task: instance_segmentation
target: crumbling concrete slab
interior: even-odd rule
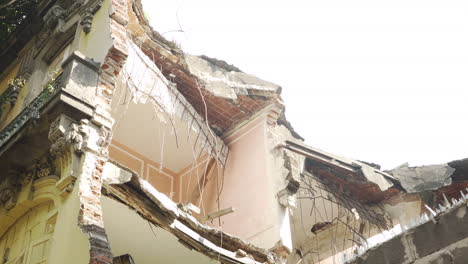
[[[467,200],[455,205],[443,213],[439,214],[433,219],[428,221],[397,236],[386,242],[371,249],[350,263],[356,264],[393,263],[467,263],[468,257],[468,229]]]
[[[399,180],[402,186],[406,191],[410,193],[414,193],[421,192],[429,190],[435,190],[440,188],[451,184],[452,180],[451,175],[456,170],[447,164],[433,165],[414,167],[409,167],[408,162],[396,168],[391,170],[389,173]]]
[[[244,95],[267,96],[270,94],[279,94],[281,91],[281,87],[273,83],[261,79],[255,76],[242,72],[238,69],[224,62],[204,56],[202,57],[190,55],[186,55],[185,58],[190,71],[194,75],[204,82],[205,88],[217,96],[233,100],[236,100],[238,95]]]

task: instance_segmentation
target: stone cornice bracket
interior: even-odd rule
[[[38,35],[37,33],[37,39],[35,43],[35,47],[34,58],[38,56],[41,51],[46,45],[54,34],[54,32],[57,27],[61,27],[65,24],[65,20],[67,13],[60,5],[56,4],[49,9],[43,17],[43,20],[45,25]]]
[[[92,13],[90,9],[87,9],[82,16],[80,24],[82,26],[83,32],[85,32],[87,35],[91,30],[91,28],[94,14]]]
[[[109,131],[104,127],[97,127],[88,120],[84,119],[80,120],[79,124],[75,123],[72,119],[62,114],[51,123],[48,138],[52,143],[50,150],[51,155],[55,157],[60,157],[65,152],[71,151],[75,154],[80,156],[83,152],[88,151],[99,155],[102,148],[106,148],[108,146],[110,139]]]
[[[87,136],[85,128],[75,123],[72,119],[62,113],[52,122],[49,131],[48,137],[52,144],[50,148],[50,154],[55,160],[57,171],[61,179],[57,183],[57,188],[62,196],[71,192],[72,191],[76,180],[80,172],[80,155],[81,157],[84,141]]]
[[[0,208],[4,207],[7,211],[11,209],[16,205],[19,193],[21,189],[20,173],[15,170],[9,170],[4,177],[0,183]]]
[[[7,105],[14,106],[18,98],[20,92],[23,87],[25,86],[26,80],[20,77],[19,77],[10,81],[10,82],[6,91],[0,95],[0,115],[1,117],[3,111]]]
[[[47,12],[44,16],[43,19],[48,29],[52,30],[56,28],[58,24],[62,25],[66,16],[67,13],[61,6],[57,5],[53,5]]]
[[[70,143],[68,134],[70,133],[71,127],[73,124],[73,120],[62,114],[61,114],[52,122],[49,131],[48,138],[52,143],[50,148],[50,152],[52,156],[57,157],[62,156],[63,152],[67,151],[67,147],[71,146],[71,141]]]
[[[101,1],[98,1],[92,6],[86,9],[86,11],[82,14],[81,19],[80,25],[82,26],[83,32],[85,32],[87,35],[91,30],[94,15],[102,6],[102,4],[103,0],[99,0]]]

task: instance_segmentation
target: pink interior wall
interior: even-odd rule
[[[132,170],[149,182],[159,191],[166,194],[169,197],[178,198],[179,186],[179,178],[177,174],[164,167],[148,158],[133,150],[129,147],[115,141],[113,141],[109,148],[109,157]]]
[[[202,157],[192,165],[178,172],[169,172],[173,179],[172,186],[167,177],[156,170],[159,165],[142,156],[128,147],[120,144],[110,146],[110,157],[141,174],[147,180],[160,191],[168,195],[173,194],[172,200],[185,204],[189,202],[193,203],[201,209],[203,215],[225,208],[234,207],[234,212],[207,223],[216,227],[220,224],[223,231],[255,243],[260,246],[271,247],[279,240],[279,224],[278,205],[274,188],[274,176],[268,168],[269,162],[267,150],[268,143],[266,134],[267,124],[265,117],[261,117],[245,126],[225,140],[230,150],[225,169],[216,164],[208,176],[208,181],[199,201],[191,201],[190,198],[198,189],[197,185],[206,170],[209,161],[208,157]],[[220,194],[218,203],[218,192]]]
[[[261,118],[243,128],[237,133],[227,140],[230,150],[227,163],[224,172],[224,176],[220,173],[218,180],[219,187],[216,186],[216,178],[212,177],[206,187],[203,198],[203,202],[204,206],[208,212],[218,210],[217,195],[217,191],[222,188],[222,192],[220,196],[219,207],[221,209],[229,207],[234,207],[236,211],[221,218],[221,222],[222,230],[229,233],[251,241],[261,237],[262,242],[272,247],[271,242],[263,240],[272,240],[277,241],[278,232],[276,231],[278,220],[277,204],[272,189],[272,183],[269,177],[267,167],[268,158],[267,153],[266,122],[265,118]],[[218,218],[210,223],[215,226],[219,225]],[[265,233],[271,234],[266,236]]]
[[[197,162],[183,170],[179,174],[178,181],[180,185],[179,202],[186,204],[190,202],[197,206],[202,210],[202,214],[206,214],[204,204],[191,200],[190,198],[194,192],[200,193],[200,189],[198,188],[198,184],[207,169],[209,161],[209,157],[205,156],[200,158]],[[210,174],[206,176],[207,181],[216,180],[218,168],[216,166],[212,169]],[[208,191],[205,187],[205,190],[202,190],[202,195],[204,198]]]

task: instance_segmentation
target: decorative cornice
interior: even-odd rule
[[[80,25],[82,25],[82,28],[83,30],[86,34],[90,32],[91,30],[92,23],[94,14],[90,12],[89,8],[83,15],[81,20]]]
[[[50,152],[55,156],[64,151],[67,147],[71,147],[78,154],[82,152],[84,147],[85,141],[88,136],[88,120],[82,119],[79,125],[74,123],[70,123],[68,127],[65,131],[63,131],[61,136],[57,138],[51,147]],[[52,142],[55,139],[49,137]],[[53,129],[51,127],[51,132]],[[48,134],[51,135],[51,133]]]
[[[83,30],[86,34],[90,32],[92,30],[91,29],[93,18],[95,14],[102,6],[102,4],[103,0],[100,0],[98,1],[90,7],[88,7],[81,17],[81,20],[80,25],[82,25],[83,29],[82,27]]]
[[[52,97],[57,91],[60,86],[61,82],[61,76],[58,76],[55,80],[47,85],[44,89],[24,110],[7,126],[0,132],[0,148],[2,148],[12,137],[14,135],[31,119],[38,119],[40,115],[40,111],[49,101]]]
[[[0,95],[0,117],[1,117],[5,108],[8,104],[11,106],[15,105],[16,102],[19,94],[21,90],[25,85],[26,81],[22,78],[16,78],[12,80],[11,80],[8,87],[6,91]]]

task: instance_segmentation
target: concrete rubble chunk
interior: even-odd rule
[[[451,175],[456,170],[447,164],[434,165],[430,165],[417,167],[409,167],[408,162],[402,165],[389,171],[389,173],[399,180],[402,186],[407,192],[411,193],[415,193],[430,190],[435,190],[440,188],[451,184],[452,180]]]
[[[239,95],[251,95],[268,96],[272,93],[278,95],[281,91],[281,87],[273,83],[261,79],[253,75],[247,74],[243,72],[231,69],[218,63],[214,63],[213,59],[206,59],[206,57],[202,57],[190,55],[186,55],[185,58],[190,72],[204,82],[205,88],[217,96],[233,100],[236,100]]]

